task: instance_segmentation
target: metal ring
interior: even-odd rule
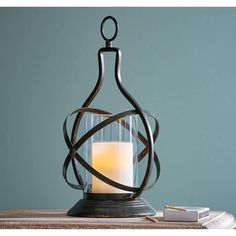
[[[100,28],[101,34],[103,38],[106,42],[110,42],[114,40],[117,36],[118,30],[118,24],[116,20],[113,16],[108,16],[104,18],[101,24]],[[104,33],[104,23],[109,19],[110,19],[114,22],[115,26],[115,31],[114,35],[110,38],[107,38]]]

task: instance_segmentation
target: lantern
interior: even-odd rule
[[[63,166],[63,176],[66,182],[73,188],[83,191],[83,197],[66,213],[70,216],[87,217],[140,217],[148,215],[155,215],[156,211],[141,197],[142,192],[151,188],[159,178],[160,172],[160,165],[158,157],[154,149],[154,144],[158,135],[159,127],[157,119],[148,112],[143,110],[137,102],[128,92],[123,85],[120,74],[121,54],[120,49],[112,46],[112,41],[116,38],[118,31],[118,25],[116,20],[113,16],[108,16],[103,19],[100,29],[102,36],[106,43],[105,47],[99,48],[98,55],[99,75],[95,87],[81,107],[70,114],[66,117],[63,127],[64,137],[69,150]],[[89,107],[101,88],[103,82],[104,72],[104,55],[109,52],[115,54],[115,79],[119,90],[131,105],[133,109],[115,114],[101,109]],[[147,158],[147,166],[142,181],[138,183],[138,164],[145,158]],[[104,24],[109,21],[113,22],[115,27],[115,33],[110,37],[106,36],[104,30]],[[70,138],[67,131],[67,119],[73,115],[76,115],[72,128]],[[71,163],[77,183],[71,183],[68,179],[67,173]],[[153,166],[156,168],[156,174],[154,182],[149,184]],[[77,141],[79,128],[82,128],[84,132]],[[140,132],[139,127],[140,123],[144,127],[145,135]],[[154,123],[153,133],[150,123],[149,118],[153,119]],[[138,147],[141,143],[144,148],[140,151]],[[82,177],[81,167],[85,176]],[[82,147],[84,151],[81,155]]]

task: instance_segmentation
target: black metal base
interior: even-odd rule
[[[144,199],[140,198],[141,199],[129,200],[116,200],[86,199],[82,199],[77,202],[67,213],[68,216],[81,217],[95,217],[106,218],[115,218],[138,217],[142,217],[148,215],[154,215],[157,213],[156,212]]]

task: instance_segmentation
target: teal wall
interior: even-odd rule
[[[97,50],[104,45],[99,30],[101,20],[107,15],[114,15],[119,20],[120,30],[114,45],[120,47],[123,53],[122,76],[125,86],[143,107],[158,117],[161,129],[157,148],[162,168],[160,180],[153,189],[143,195],[154,207],[161,209],[165,204],[178,204],[204,206],[217,210],[226,210],[236,214],[236,189],[235,185],[236,173],[236,148],[235,129],[236,111],[235,106],[236,94],[236,8],[0,8],[0,209],[15,208],[69,208],[81,197],[81,193],[69,188],[63,180],[61,170],[67,151],[62,132],[63,120],[69,112],[80,106],[95,84],[98,72],[97,59]],[[115,87],[113,72],[114,56],[106,55],[106,73],[104,86],[94,105],[119,111],[128,107],[125,101]]]

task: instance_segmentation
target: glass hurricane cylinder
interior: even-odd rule
[[[131,115],[116,121],[106,126],[93,135],[85,142],[84,151],[86,161],[95,169],[99,172],[112,180],[124,185],[133,187],[137,187],[138,183],[138,158],[137,154],[138,150],[138,141],[137,137],[138,133],[138,117],[135,115]],[[85,192],[90,193],[116,194],[123,193],[130,193],[128,192],[117,188],[105,183],[96,177],[92,175],[86,169],[85,176]],[[89,113],[84,116],[85,120],[85,132],[88,132],[92,128],[111,116],[112,115],[100,114],[93,114]]]

